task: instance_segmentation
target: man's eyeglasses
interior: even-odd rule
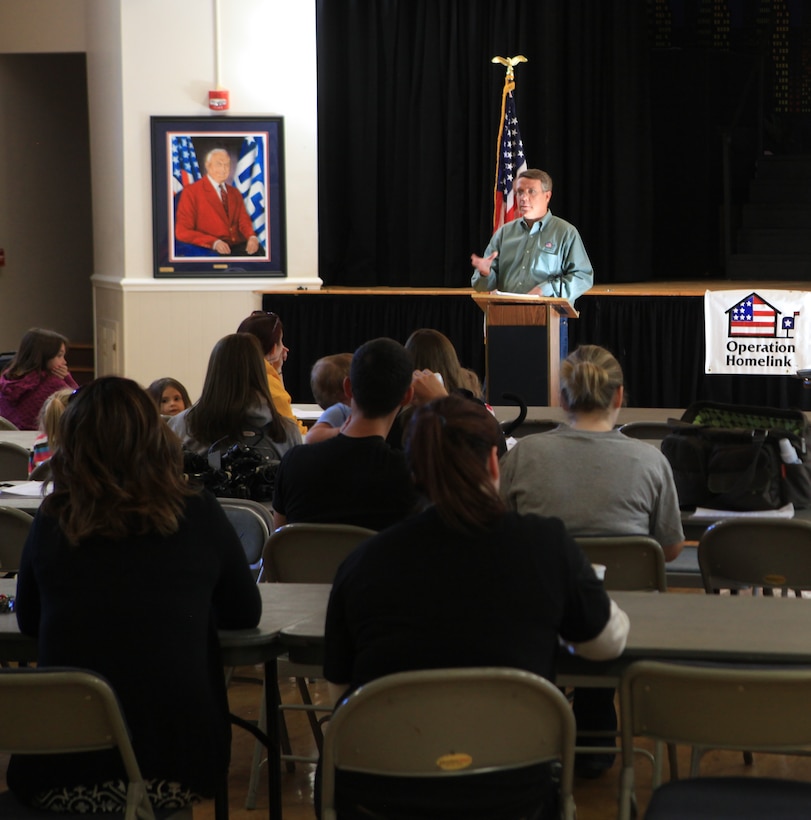
[[[534,189],[529,189],[519,188],[515,190],[515,196],[517,197],[526,196],[530,198],[533,198],[544,192],[542,190]]]

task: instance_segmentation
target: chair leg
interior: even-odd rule
[[[280,733],[280,744],[283,755],[291,756],[293,753],[285,718],[283,713],[280,713],[279,723]],[[288,759],[285,761],[286,771],[292,774],[295,770],[295,761]]]
[[[264,755],[264,746],[258,739],[255,743],[245,804],[246,811],[255,809],[257,797],[259,778]],[[289,736],[283,714],[279,714],[279,724],[280,746],[283,755],[291,755],[292,751]],[[258,728],[265,733],[267,729],[267,722],[266,699],[264,695],[264,683],[263,685],[263,696],[261,700]],[[288,773],[293,773],[295,769],[295,762],[291,760],[285,760],[285,768]],[[281,698],[277,688],[277,704],[280,703]]]
[[[319,755],[322,753],[323,741],[323,733],[318,719],[314,711],[309,710],[306,712],[316,744]],[[313,703],[305,678],[295,678],[301,698],[304,704],[312,707]]]
[[[667,744],[667,749],[670,773],[670,780],[678,780],[678,763],[677,748],[675,744]]]

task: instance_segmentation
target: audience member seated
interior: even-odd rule
[[[38,638],[38,666],[88,668],[108,678],[120,701],[131,733],[133,746],[153,803],[160,807],[179,807],[198,798],[213,796],[214,785],[226,778],[230,751],[230,722],[216,630],[256,627],[261,613],[261,601],[239,540],[214,496],[193,490],[183,479],[181,445],[163,423],[152,400],[135,381],[109,376],[90,383],[73,397],[61,419],[61,443],[51,459],[55,491],[44,500],[23,551],[17,589],[16,614],[21,632]],[[123,809],[126,801],[126,778],[117,750],[67,755],[12,756],[7,773],[8,786],[24,803],[56,812]]]
[[[58,432],[60,420],[70,398],[74,392],[72,388],[65,388],[54,393],[47,398],[41,409],[39,423],[39,433],[34,442],[29,462],[29,475],[39,466],[48,463],[58,443]],[[42,469],[47,471],[47,467]],[[39,475],[43,471],[38,471]]]
[[[558,519],[511,512],[499,494],[499,424],[483,405],[453,394],[416,410],[407,435],[407,458],[418,485],[432,506],[362,543],[342,564],[335,577],[326,617],[324,670],[333,700],[375,678],[402,671],[447,667],[502,666],[520,668],[554,680],[560,637],[585,658],[600,660],[616,657],[623,651],[629,626],[627,615],[609,598],[586,557]],[[507,814],[507,803],[542,800],[549,769],[513,777],[500,774],[494,779],[463,778],[446,783],[442,799],[449,804],[448,814],[430,813],[430,817],[551,817],[555,812]],[[429,783],[413,782],[338,772],[337,793],[347,817],[421,817],[420,798]]]
[[[301,435],[295,422],[281,416],[277,411],[270,396],[263,364],[262,350],[256,337],[245,332],[229,335],[219,340],[212,350],[200,399],[188,409],[169,419],[167,424],[180,438],[185,448],[202,455],[213,449],[222,451],[234,443],[246,444],[275,459],[279,459],[290,448],[301,443]]]
[[[290,393],[285,390],[282,372],[284,364],[288,357],[289,349],[285,347],[283,340],[283,326],[279,317],[272,312],[254,311],[251,315],[242,321],[238,328],[238,333],[250,333],[258,339],[262,348],[269,390],[275,407],[280,415],[296,422],[303,437],[307,432],[307,427],[294,415]]]
[[[478,375],[474,370],[467,368],[462,368],[461,372],[463,379],[462,387],[470,392],[478,399],[484,399],[484,392],[481,380]]]
[[[46,399],[55,392],[66,387],[76,390],[78,386],[69,372],[66,359],[68,340],[63,336],[53,331],[33,327],[24,334],[16,354],[8,366],[0,376],[0,415],[10,421],[20,430],[37,430],[40,411]]]
[[[684,537],[675,485],[670,465],[657,448],[619,433],[615,426],[624,396],[622,368],[612,354],[600,347],[589,345],[579,347],[560,364],[561,405],[569,416],[569,426],[562,425],[554,430],[521,438],[502,461],[502,493],[509,506],[521,513],[558,516],[573,535],[650,535],[662,545],[667,560],[673,560],[682,549]],[[575,691],[574,709],[579,729],[616,730],[613,689],[583,689]],[[596,776],[613,764],[613,755],[578,756],[578,770],[582,776]],[[601,740],[583,742],[600,746]]]
[[[470,391],[476,398],[481,398],[481,390],[471,390],[472,385],[471,372],[461,366],[455,348],[448,337],[434,329],[423,328],[413,332],[406,341],[404,346],[412,356],[414,367],[419,370],[427,369],[440,374],[448,393],[460,390]]]
[[[311,370],[310,384],[315,400],[324,411],[305,436],[304,441],[309,444],[337,435],[349,417],[351,410],[344,389],[344,380],[348,378],[352,357],[352,353],[342,353],[323,357],[317,360]]]
[[[400,408],[411,401],[415,391],[411,359],[401,344],[387,337],[366,342],[353,355],[349,376],[343,384],[350,401],[351,418],[338,435],[317,443],[294,449],[283,458],[277,473],[273,499],[275,526],[298,522],[345,523],[380,530],[400,520],[413,511],[417,497],[403,453],[390,448],[385,439]],[[431,376],[431,381],[439,388],[438,382]]]
[[[172,417],[189,408],[192,403],[186,389],[183,384],[172,378],[165,377],[152,382],[146,390],[158,406],[160,414],[165,417]]]
[[[479,402],[483,402],[481,384],[474,371],[461,367],[453,343],[442,333],[433,329],[423,328],[415,331],[411,334],[404,345],[411,355],[413,364],[417,371],[429,372],[439,376],[448,394],[458,393]],[[414,407],[409,405],[400,413],[395,421],[389,440],[393,447],[402,447],[405,433]],[[500,455],[507,451],[506,442],[503,438],[499,448]]]

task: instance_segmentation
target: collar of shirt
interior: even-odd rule
[[[550,210],[547,210],[546,214],[542,218],[535,222],[530,227],[525,218],[521,217],[521,223],[530,235],[541,231],[544,225],[552,215]]]

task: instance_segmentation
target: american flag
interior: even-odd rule
[[[752,294],[731,309],[730,322],[730,336],[750,335],[759,336],[775,336],[775,326],[776,310],[756,294]]]
[[[185,187],[200,179],[202,175],[198,162],[195,149],[190,137],[174,135],[171,138],[172,182],[173,193],[177,194]]]
[[[268,250],[266,226],[266,201],[264,140],[261,135],[245,137],[240,150],[234,182],[236,187],[242,194],[247,212],[251,219],[253,227],[257,237],[264,248]]]
[[[502,112],[498,140],[498,150],[495,177],[493,227],[494,232],[506,222],[512,221],[517,216],[513,186],[516,175],[527,168],[527,164],[520,134],[513,95],[515,84],[513,80],[506,78],[502,101]]]

